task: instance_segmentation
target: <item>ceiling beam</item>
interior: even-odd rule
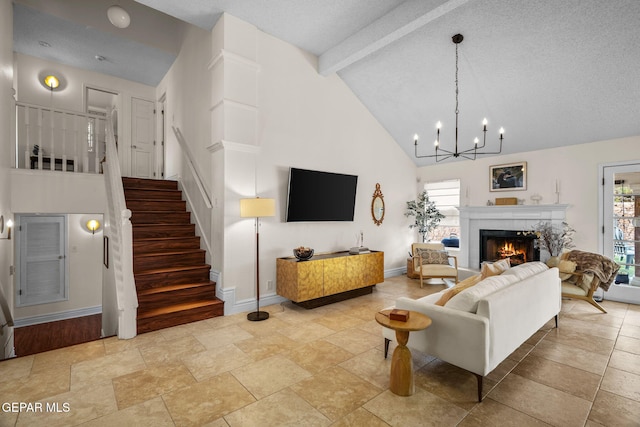
[[[318,72],[324,76],[337,72],[394,42],[444,15],[469,2],[471,0],[449,0],[432,9],[433,3],[422,0],[411,0],[403,3],[388,13],[346,39],[341,43],[328,50],[319,57]]]

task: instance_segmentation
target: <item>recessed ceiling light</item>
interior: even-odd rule
[[[51,47],[51,46],[48,42],[44,41],[42,41],[42,40],[38,42],[40,46],[45,47]]]
[[[127,28],[130,23],[130,17],[127,11],[121,7],[117,5],[113,5],[108,8],[107,13],[108,18],[111,23],[115,26],[119,28]]]
[[[100,55],[95,55],[95,59],[99,61],[103,61],[107,59],[104,56]]]

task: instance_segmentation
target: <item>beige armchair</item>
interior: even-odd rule
[[[413,265],[414,271],[419,274],[421,287],[422,289],[424,279],[439,278],[443,279],[448,278],[454,279],[456,284],[458,283],[458,267],[457,258],[447,253],[442,243],[412,243]]]
[[[593,299],[593,295],[600,284],[600,280],[597,276],[585,274],[581,272],[577,271],[572,273],[562,273],[570,276],[566,280],[562,280],[561,285],[563,298],[578,299],[586,301],[593,305],[604,313],[608,313],[605,309]]]
[[[605,309],[593,299],[593,295],[598,287],[602,287],[606,292],[613,281],[616,274],[619,270],[620,266],[612,260],[600,254],[575,250],[563,253],[558,266],[560,273],[562,292],[562,298],[578,299],[586,301],[604,313],[607,313]],[[572,263],[567,268],[563,267],[563,263]]]

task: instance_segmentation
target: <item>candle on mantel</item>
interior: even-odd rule
[[[560,186],[559,181],[560,180],[556,179],[555,184],[555,193],[559,193],[560,191]]]

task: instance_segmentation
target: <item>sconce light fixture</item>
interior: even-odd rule
[[[0,234],[4,232],[5,225],[6,225],[7,231],[7,237],[3,238],[0,238],[0,240],[11,240],[11,230],[13,226],[13,221],[10,219],[8,219],[5,224],[4,216],[0,215]]]
[[[55,76],[53,75],[49,75],[45,77],[43,81],[46,87],[47,87],[52,91],[57,88],[59,87],[60,83],[59,79]]]
[[[130,23],[130,16],[126,10],[121,7],[117,5],[113,5],[108,8],[107,12],[107,16],[109,20],[115,27],[120,28],[127,28]]]
[[[101,225],[99,221],[95,219],[90,219],[86,224],[87,229],[93,233],[91,234],[95,234],[95,230],[96,232],[100,227]]]

